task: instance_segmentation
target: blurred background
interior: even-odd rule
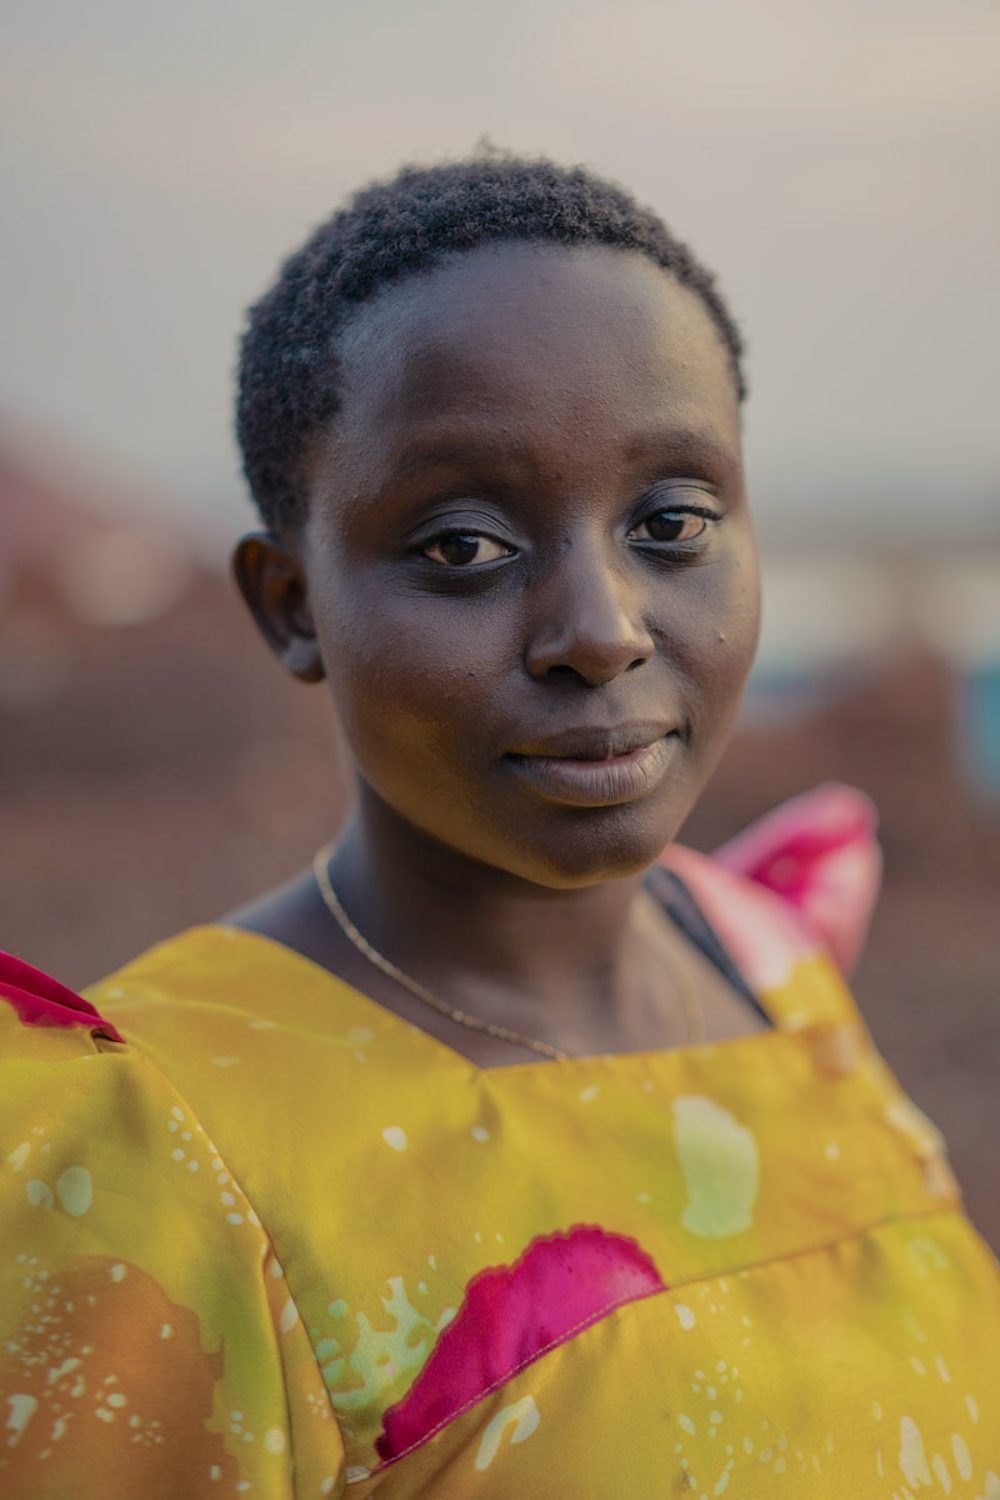
[[[512,0],[490,7],[444,0],[175,1],[169,6],[7,0],[0,25],[0,191],[6,210],[0,304],[0,944],[80,987],[178,928],[210,919],[297,870],[344,816],[348,786],[325,694],[287,682],[255,636],[225,572],[232,538],[253,524],[229,430],[234,348],[244,306],[266,286],[282,256],[351,189],[407,160],[465,154],[478,140],[589,165],[628,184],[717,270],[749,341],[748,463],[764,558],[766,619],[760,659],[735,742],[683,837],[706,850],[782,799],[831,777],[862,786],[879,805],[887,864],[884,894],[855,988],[875,1036],[908,1090],[944,1131],[974,1219],[1000,1247],[1000,510],[998,422],[1000,11],[992,0],[840,0],[673,0]]]

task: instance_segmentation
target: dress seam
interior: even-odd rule
[[[825,1252],[860,1239],[874,1232],[898,1223],[938,1216],[948,1216],[956,1213],[961,1214],[961,1200],[956,1198],[940,1206],[906,1210],[883,1217],[849,1231],[801,1248],[778,1253],[756,1261],[751,1261],[709,1273],[700,1273],[671,1283],[663,1289],[669,1291],[731,1277],[735,1277]]]
[[[612,1303],[585,1318],[493,1382],[405,1449],[354,1479],[347,1479],[348,1485],[365,1481],[384,1472],[429,1443],[482,1401],[553,1350],[570,1342],[573,1337],[628,1306],[697,1285],[744,1275],[815,1254],[821,1254],[894,1224],[916,1219],[950,1215],[960,1211],[962,1205],[957,1200],[949,1205],[889,1215],[864,1227],[808,1247],[703,1275],[697,1275],[652,1289],[637,1297],[631,1296]]]
[[[307,1326],[302,1317],[298,1302],[271,1233],[258,1213],[254,1202],[230,1166],[228,1157],[219,1147],[214,1135],[205,1131],[205,1138],[223,1164],[233,1187],[243,1199],[256,1220],[275,1262],[280,1266],[286,1291],[304,1331]],[[204,1129],[199,1113],[194,1110],[187,1097],[158,1065],[141,1044],[128,1042],[133,1056],[138,1056],[157,1076],[166,1088],[185,1107],[192,1118]],[[275,1339],[275,1350],[281,1372],[282,1391],[286,1429],[291,1444],[293,1425],[291,1417],[290,1390],[286,1363],[281,1344],[282,1332],[268,1306],[268,1312]],[[345,1467],[347,1447],[345,1439],[323,1375],[323,1369],[311,1342],[306,1333],[313,1364],[326,1397],[328,1412],[340,1439]],[[123,1056],[121,1047],[97,1048],[98,1053]]]

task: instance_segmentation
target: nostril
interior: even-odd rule
[[[550,677],[555,677],[561,679],[571,679],[575,681],[586,680],[581,672],[569,664],[563,663],[556,663],[547,669],[546,675]]]

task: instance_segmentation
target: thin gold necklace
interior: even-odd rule
[[[313,863],[314,876],[323,901],[351,943],[375,966],[436,1012],[458,1024],[505,1042],[526,1048],[552,1060],[569,1061],[570,1055],[547,1043],[530,1038],[507,1027],[475,1017],[449,1005],[426,989],[383,956],[361,933],[345,911],[333,887],[329,874],[329,860],[334,846],[331,844],[317,851]],[[681,997],[690,1042],[700,1042],[703,1038],[702,1013],[692,986],[693,1008],[690,996],[681,988]]]

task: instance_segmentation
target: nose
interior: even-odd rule
[[[648,660],[656,647],[643,618],[642,589],[625,559],[610,557],[607,544],[573,539],[562,547],[560,557],[538,582],[539,605],[533,612],[531,629],[525,652],[525,665],[530,675],[538,681],[554,674],[571,674],[589,686],[600,686]]]

